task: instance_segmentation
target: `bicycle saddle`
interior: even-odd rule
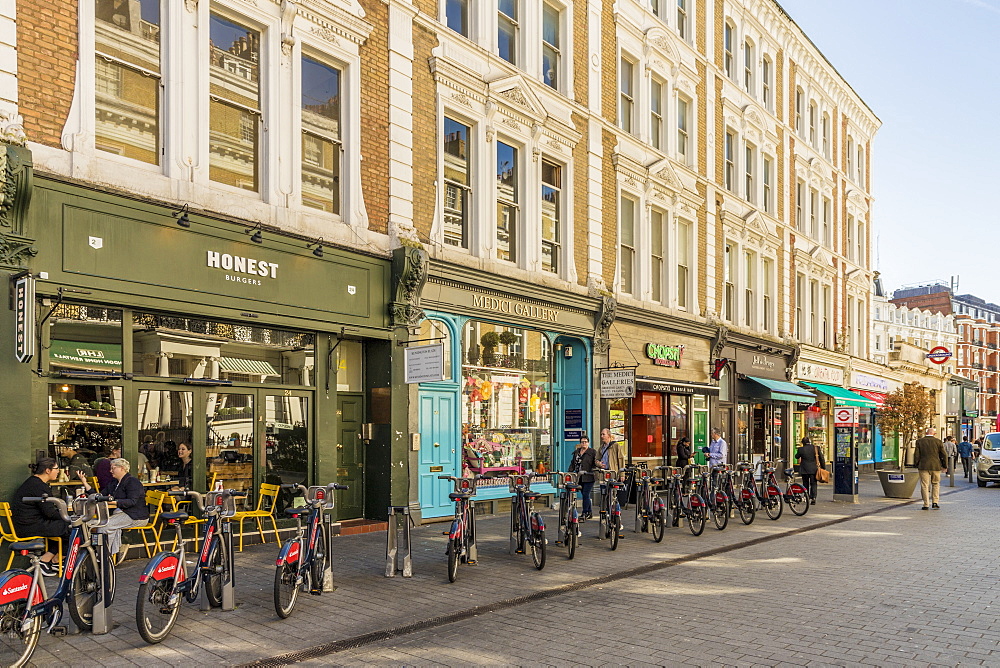
[[[186,520],[189,516],[188,513],[181,511],[175,512],[166,512],[160,514],[160,518],[165,521],[169,521],[173,520],[182,521]]]
[[[34,540],[30,541],[15,542],[8,545],[11,552],[26,552],[33,553],[36,555],[44,554],[46,550],[46,545],[44,540]]]
[[[473,495],[470,493],[463,493],[453,492],[449,494],[449,499],[453,501],[460,499],[468,499]]]
[[[295,507],[293,508],[285,508],[284,513],[291,517],[295,517],[308,514],[311,508],[305,507]]]
[[[538,498],[541,494],[537,492],[530,491],[526,491],[524,494],[525,498],[528,499],[533,500]]]
[[[792,468],[788,468],[784,470],[784,472],[786,477],[792,477],[794,474],[794,469]]]

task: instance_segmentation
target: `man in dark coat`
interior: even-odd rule
[[[929,500],[933,509],[939,509],[939,499],[940,477],[942,470],[946,470],[948,465],[946,452],[941,440],[936,437],[934,428],[928,428],[925,436],[917,440],[915,446],[914,463],[919,472],[923,505],[922,510],[929,510]]]
[[[826,467],[826,461],[821,449],[813,445],[809,437],[804,437],[795,455],[799,462],[799,471],[803,484],[809,492],[810,503],[815,506],[817,493],[817,481],[816,477],[818,469]]]

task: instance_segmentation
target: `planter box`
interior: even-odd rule
[[[916,471],[893,471],[877,470],[885,497],[908,499],[912,498],[915,489],[919,481],[919,473]]]

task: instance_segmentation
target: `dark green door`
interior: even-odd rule
[[[337,519],[359,518],[364,514],[364,444],[360,437],[361,428],[364,421],[364,396],[359,393],[339,393],[338,398],[338,437],[337,444],[338,462],[336,483],[348,485],[351,489],[339,493],[337,504]]]

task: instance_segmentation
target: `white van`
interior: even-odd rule
[[[986,487],[988,482],[995,482],[1000,483],[1000,433],[990,433],[984,436],[980,455],[977,459],[977,481],[979,487]]]

